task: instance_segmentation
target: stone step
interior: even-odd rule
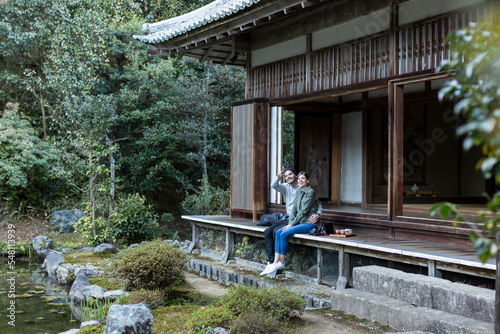
[[[391,298],[386,296],[351,288],[343,290],[335,290],[331,301],[332,309],[351,314],[359,318],[371,320],[390,327],[395,328],[401,331],[418,331],[443,334],[483,334],[494,333],[494,325],[492,324],[430,308],[414,306],[404,301]]]
[[[485,322],[494,323],[495,301],[495,291],[488,289],[453,282],[439,278],[407,273],[397,270],[377,266],[355,267],[353,273],[353,287],[358,290],[374,293],[397,299],[415,306],[439,310]]]

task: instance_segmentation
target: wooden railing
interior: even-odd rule
[[[487,6],[482,6],[449,13],[406,25],[397,27],[395,36],[396,54],[391,56],[390,49],[390,35],[387,31],[361,39],[315,51],[306,60],[306,55],[302,55],[277,62],[253,68],[249,71],[250,81],[248,98],[264,97],[269,98],[279,98],[366,82],[391,76],[411,73],[435,68],[445,59],[449,58],[449,47],[445,37],[454,29],[464,27],[470,22],[478,22],[487,20]],[[394,73],[390,74],[390,65],[391,57],[395,57],[394,62]]]
[[[463,11],[451,13],[420,22],[398,27],[397,32],[397,74],[405,74],[435,68],[444,60],[449,58],[449,43],[446,42],[446,37],[452,30],[467,26],[469,22],[480,22],[486,20],[486,6],[482,6],[477,8],[473,8]]]

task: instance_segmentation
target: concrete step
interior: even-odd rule
[[[485,322],[494,323],[495,301],[495,291],[488,289],[476,287],[464,284],[456,283],[443,279],[414,274],[410,274],[397,270],[377,266],[355,267],[353,273],[353,287],[358,290],[374,293],[400,300],[415,306],[439,310]]]
[[[351,288],[352,289],[338,290],[333,291],[333,295],[331,303],[333,310],[337,310],[354,315],[359,318],[372,320],[402,331],[419,331],[440,334],[483,334],[494,333],[494,325],[492,324],[430,308],[414,306],[404,301],[391,298],[386,296]]]

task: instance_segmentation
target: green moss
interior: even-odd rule
[[[102,334],[105,328],[105,324],[103,323],[99,325],[95,325],[87,326],[84,327],[77,333],[82,334]]]
[[[107,273],[106,274],[101,275],[89,277],[89,283],[92,285],[97,285],[107,290],[108,291],[122,289],[125,284],[124,282],[117,279],[113,277],[108,277]]]
[[[200,308],[197,306],[176,306],[174,307],[165,307],[152,310],[152,314],[154,318],[153,325],[153,334],[167,334],[190,333],[194,333],[190,327],[190,321],[192,314]]]

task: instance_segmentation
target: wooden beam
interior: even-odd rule
[[[311,35],[310,33],[306,35],[306,56],[305,60],[306,64],[305,63],[306,68],[305,83],[305,91],[307,92],[312,91],[311,82],[311,62],[312,42],[312,33]]]
[[[202,62],[206,61],[206,60],[212,51],[213,47],[213,46],[209,47],[208,49],[200,60],[200,62]]]

